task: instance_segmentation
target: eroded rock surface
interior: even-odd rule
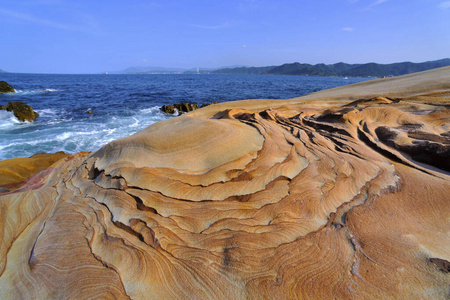
[[[29,178],[46,169],[56,162],[70,155],[61,152],[51,153],[39,153],[27,158],[17,158],[0,161],[0,188],[4,191],[14,190],[22,186]]]
[[[408,96],[401,88],[402,97],[392,97],[396,90],[381,89],[379,95],[350,99],[346,96],[326,100],[254,101],[235,102],[226,109],[220,104],[155,124],[133,136],[111,143],[94,153],[71,156],[32,178],[17,192],[1,195],[0,298],[75,298],[248,299],[268,298],[273,299],[445,299],[449,298],[450,220],[448,159],[450,122],[450,85],[436,96],[434,89]],[[430,80],[429,72],[414,77],[414,83]],[[438,158],[422,159],[420,153]],[[444,79],[449,82],[449,68]]]

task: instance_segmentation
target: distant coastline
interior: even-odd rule
[[[232,66],[217,68],[194,68],[190,69],[143,66],[130,67],[120,71],[110,71],[98,73],[103,75],[110,74],[213,74],[258,75],[286,75],[309,76],[336,77],[375,78],[398,76],[419,72],[442,67],[450,66],[450,57],[438,60],[417,63],[409,62],[402,62],[387,64],[372,63],[352,64],[341,62],[333,64],[328,64],[320,63],[315,65],[297,62],[278,65],[257,67],[245,66]],[[16,73],[10,72],[0,69],[0,73]]]
[[[348,64],[342,62],[328,65],[324,64],[318,64],[314,65],[295,62],[284,64],[280,66],[264,67],[257,67],[249,68],[247,67],[216,70],[210,73],[227,74],[260,74],[283,75],[323,76],[331,77],[335,76],[340,77],[385,77],[409,74],[450,65],[450,58],[419,63],[406,62],[387,64],[370,63],[362,64]]]
[[[133,67],[117,72],[110,73],[129,74],[231,74],[268,75],[288,75],[311,76],[338,77],[387,77],[403,75],[427,70],[446,66],[450,66],[450,58],[438,60],[418,63],[408,62],[404,62],[388,64],[369,63],[359,64],[350,64],[341,62],[333,64],[326,64],[320,63],[315,65],[297,62],[293,63],[288,63],[277,66],[270,66],[256,67],[240,66],[224,67],[215,69],[197,68],[188,70],[184,69],[172,69],[156,67]]]

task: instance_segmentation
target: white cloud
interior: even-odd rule
[[[374,2],[365,8],[365,10],[368,10],[372,8],[373,7],[377,6],[386,2],[390,0],[378,0]]]
[[[344,31],[350,32],[354,31],[354,28],[350,27],[345,27],[341,29]]]
[[[70,26],[60,23],[45,19],[35,17],[31,15],[17,12],[5,9],[0,9],[0,14],[17,19],[30,22],[44,25],[49,26],[54,28],[63,29],[67,30],[70,29]]]
[[[98,27],[95,19],[90,15],[86,14],[82,14],[78,15],[79,24],[66,24],[43,18],[36,17],[32,15],[6,9],[0,8],[0,15],[32,23],[46,26],[58,29],[73,31],[85,32],[93,34],[101,34],[97,27]]]
[[[371,7],[382,4],[383,3],[389,1],[387,0],[378,0],[370,5],[373,6]]]
[[[450,8],[450,1],[445,1],[443,2],[442,2],[437,6],[442,9],[446,9]]]

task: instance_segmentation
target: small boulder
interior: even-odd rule
[[[173,114],[175,112],[175,108],[174,105],[163,105],[161,108],[161,109],[164,113]]]
[[[0,105],[0,110],[6,110],[6,107],[4,105]]]
[[[15,89],[10,85],[6,82],[4,81],[0,81],[0,93],[8,93],[15,92]]]
[[[27,121],[31,122],[35,120],[39,115],[38,113],[34,112],[34,111],[31,106],[19,101],[12,101],[14,102],[9,102],[6,107],[7,112],[8,111],[12,111],[14,114],[14,116],[23,122]]]

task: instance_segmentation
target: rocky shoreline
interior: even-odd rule
[[[319,92],[290,100],[251,100],[222,103],[191,111],[178,117],[159,122],[129,137],[111,142],[95,152],[70,155],[53,162],[50,168],[33,172],[20,188],[0,193],[0,298],[95,298],[296,299],[447,299],[450,273],[450,208],[448,195],[450,191],[449,157],[450,139],[450,67],[415,74],[366,82]]]
[[[5,106],[0,104],[0,110],[4,110],[12,112],[17,119],[22,122],[29,121],[27,122],[32,122],[39,117],[38,113],[34,111],[32,107],[20,101],[7,102],[9,103]],[[0,93],[16,93],[15,89],[5,81],[0,81]]]

